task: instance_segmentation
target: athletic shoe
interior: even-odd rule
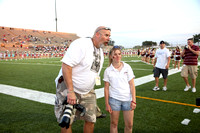
[[[167,87],[165,85],[163,88],[163,91],[167,91]]]
[[[153,91],[157,91],[161,89],[160,88],[156,86],[153,88]]]
[[[196,92],[196,88],[192,88],[192,92],[195,93]]]
[[[187,84],[184,90],[184,91],[188,91],[191,87],[192,86],[187,86]]]

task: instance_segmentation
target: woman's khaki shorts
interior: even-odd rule
[[[80,112],[75,110],[75,109],[73,110],[70,122],[70,126],[73,123],[74,119],[80,119],[88,122],[92,122],[95,123],[96,121],[96,95],[94,90],[92,89],[89,93],[85,94],[81,94],[75,93],[77,98],[78,104],[79,104],[83,105],[86,109],[86,112],[84,116],[82,117],[80,116]],[[63,105],[62,104],[65,98],[67,93],[67,89],[64,83],[65,82],[61,82],[60,84],[59,82],[56,91],[56,97],[54,110],[56,118],[59,123],[62,117],[64,112],[65,106]]]
[[[183,65],[181,72],[181,76],[184,77],[188,77],[189,74],[192,79],[196,79],[198,74],[197,67],[196,65]]]

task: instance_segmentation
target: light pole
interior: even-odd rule
[[[56,27],[56,33],[57,31],[57,15],[56,4],[56,0],[55,1],[55,15]]]

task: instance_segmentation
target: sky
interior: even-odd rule
[[[162,40],[166,41],[173,45],[186,44],[188,38],[200,33],[200,0],[122,0],[56,0],[57,15],[58,23],[58,32],[76,33],[79,37],[91,37],[98,26],[105,26],[111,28],[111,39],[115,41],[115,45],[121,45],[127,48],[131,48],[137,45],[142,45],[142,42],[147,41],[153,41],[158,43]],[[51,31],[56,31],[55,12],[55,0],[0,0],[0,26],[20,28]]]

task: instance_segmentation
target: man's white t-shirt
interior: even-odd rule
[[[101,70],[104,60],[103,52],[101,48],[99,49],[95,48],[91,39],[92,38],[80,38],[71,43],[70,47],[69,48],[61,61],[66,64],[72,67],[72,79],[73,83],[74,91],[80,94],[86,94],[94,88],[95,83],[95,79],[99,74]],[[100,62],[95,62],[95,60],[94,51],[97,55],[99,52],[100,58]],[[62,67],[61,69],[58,76],[55,81],[57,87],[58,80],[61,75],[62,77]],[[97,63],[100,63],[100,66],[98,68],[94,65]]]
[[[162,69],[167,69],[165,68],[166,66],[168,61],[168,57],[170,57],[170,53],[168,49],[166,48],[162,48],[164,49],[158,48],[160,49],[157,49],[155,54],[155,58],[157,58],[156,64],[155,67]]]
[[[134,74],[131,67],[126,63],[122,62],[124,65],[120,72],[118,70],[114,68],[112,64],[105,70],[104,75],[104,81],[109,82],[110,85],[109,90],[109,97],[111,97],[121,101],[131,101],[132,99],[132,95],[130,89],[129,81],[134,78],[135,78]]]

